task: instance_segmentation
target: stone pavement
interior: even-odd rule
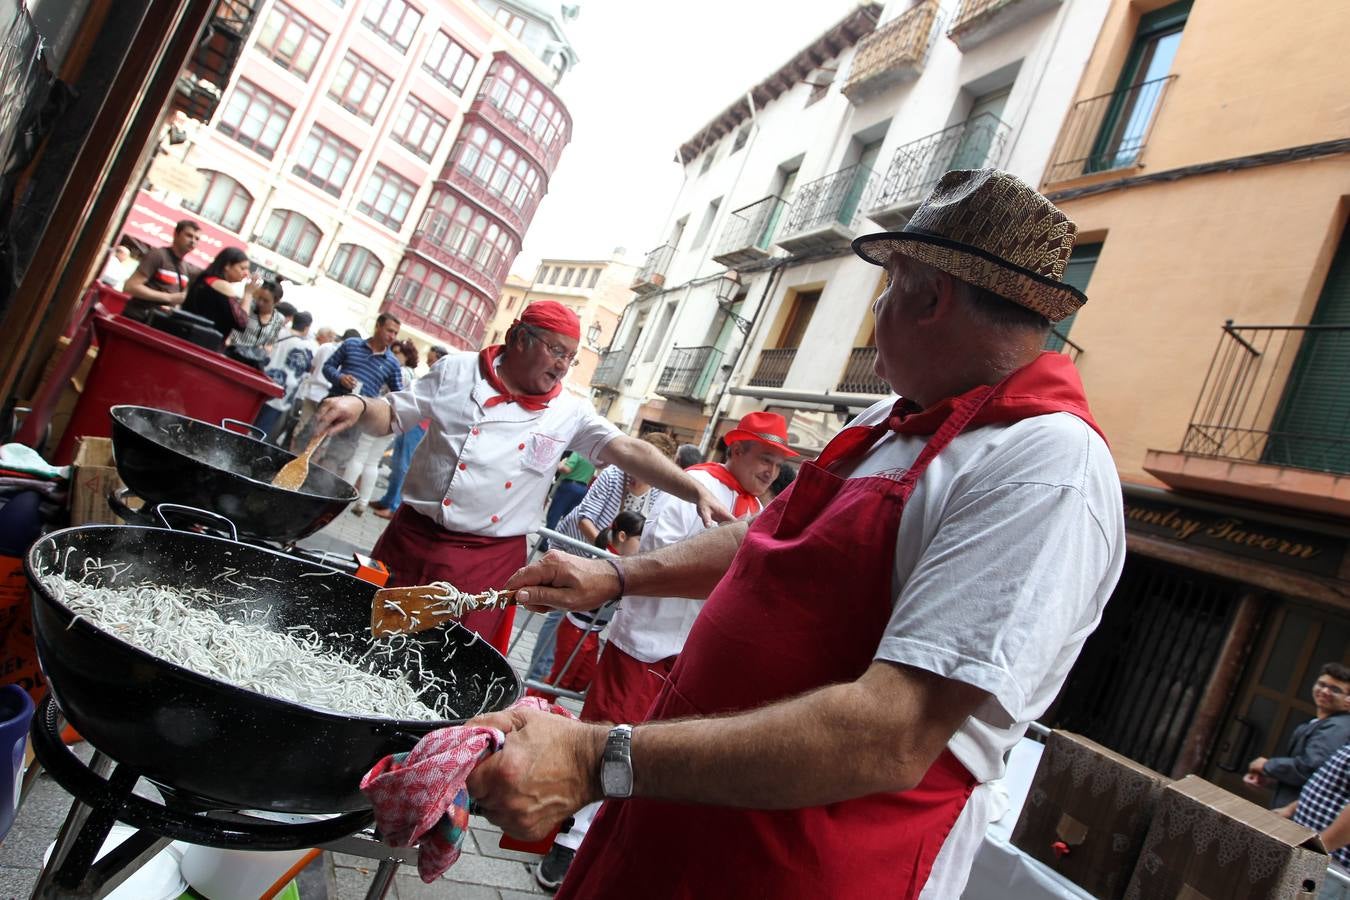
[[[458,900],[519,900],[547,895],[536,883],[529,868],[539,857],[498,848],[500,829],[475,816],[460,860],[441,880],[429,885],[423,884],[412,866],[402,866],[386,898],[412,900],[451,898]],[[28,897],[39,873],[45,849],[53,841],[70,805],[71,797],[44,772],[18,814],[15,825],[0,846],[0,900]],[[377,868],[377,862],[343,854],[326,853],[301,875],[302,900],[362,900]],[[322,531],[303,542],[306,546],[343,552],[368,552],[387,523],[370,512],[358,517],[347,511]],[[522,675],[533,649],[536,622],[527,622],[511,650],[510,660]]]

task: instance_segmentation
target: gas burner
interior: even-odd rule
[[[400,863],[415,863],[415,851],[385,846],[369,832],[374,815],[368,810],[321,818],[214,809],[209,802],[172,789],[161,789],[162,803],[132,793],[140,774],[96,751],[87,765],[61,740],[62,722],[58,705],[49,694],[38,707],[31,734],[36,760],[75,799],[31,896],[37,900],[52,898],[103,898],[174,840],[208,847],[256,851],[281,851],[318,847],[379,861],[379,869],[365,898],[373,900],[384,897]],[[139,830],[96,862],[95,858],[117,820]]]

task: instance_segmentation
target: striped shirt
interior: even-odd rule
[[[1293,818],[1296,823],[1320,832],[1328,828],[1350,801],[1350,744],[1346,744],[1317,769],[1302,788]],[[1330,853],[1334,860],[1342,867],[1350,868],[1350,844]]]
[[[340,376],[351,375],[360,382],[360,395],[367,397],[378,397],[386,386],[391,391],[399,391],[404,389],[401,367],[392,353],[387,349],[379,354],[374,353],[365,339],[357,337],[346,339],[323,366],[323,374],[332,385],[332,394],[348,393],[340,386]]]
[[[247,323],[242,330],[236,330],[232,332],[233,344],[237,347],[266,346],[273,345],[277,342],[285,326],[285,318],[278,312],[274,311],[267,324],[261,322],[256,312],[249,313]]]
[[[630,496],[627,491],[627,476],[617,465],[611,465],[604,469],[593,481],[580,503],[557,524],[557,531],[579,541],[587,541],[579,527],[580,519],[585,518],[602,531],[610,527],[620,511],[631,510],[645,516],[661,493],[660,489],[652,488],[632,502],[627,502]]]

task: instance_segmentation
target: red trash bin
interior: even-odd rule
[[[100,350],[53,460],[60,466],[72,462],[78,436],[111,436],[110,407],[120,404],[143,405],[181,414],[215,424],[227,417],[251,423],[266,400],[282,396],[284,390],[261,372],[169,334],[125,318],[96,313],[91,317]]]

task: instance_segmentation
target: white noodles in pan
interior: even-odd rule
[[[111,568],[87,561],[83,580],[55,574],[42,577],[43,585],[77,616],[157,657],[203,675],[274,698],[348,714],[410,720],[460,719],[463,714],[451,706],[447,695],[457,694],[453,671],[447,681],[424,670],[420,646],[402,634],[375,640],[363,635],[370,649],[353,661],[326,647],[322,636],[307,625],[274,631],[265,609],[237,610],[227,618],[216,611],[240,603],[205,590],[146,583],[113,586],[90,584],[88,575]],[[418,671],[421,690],[433,699],[429,707],[403,673],[393,677],[375,675],[361,663],[397,660],[402,668]],[[470,715],[484,709],[495,690],[499,701],[507,688],[496,677],[482,686],[482,703]],[[111,569],[113,581],[126,570]]]

